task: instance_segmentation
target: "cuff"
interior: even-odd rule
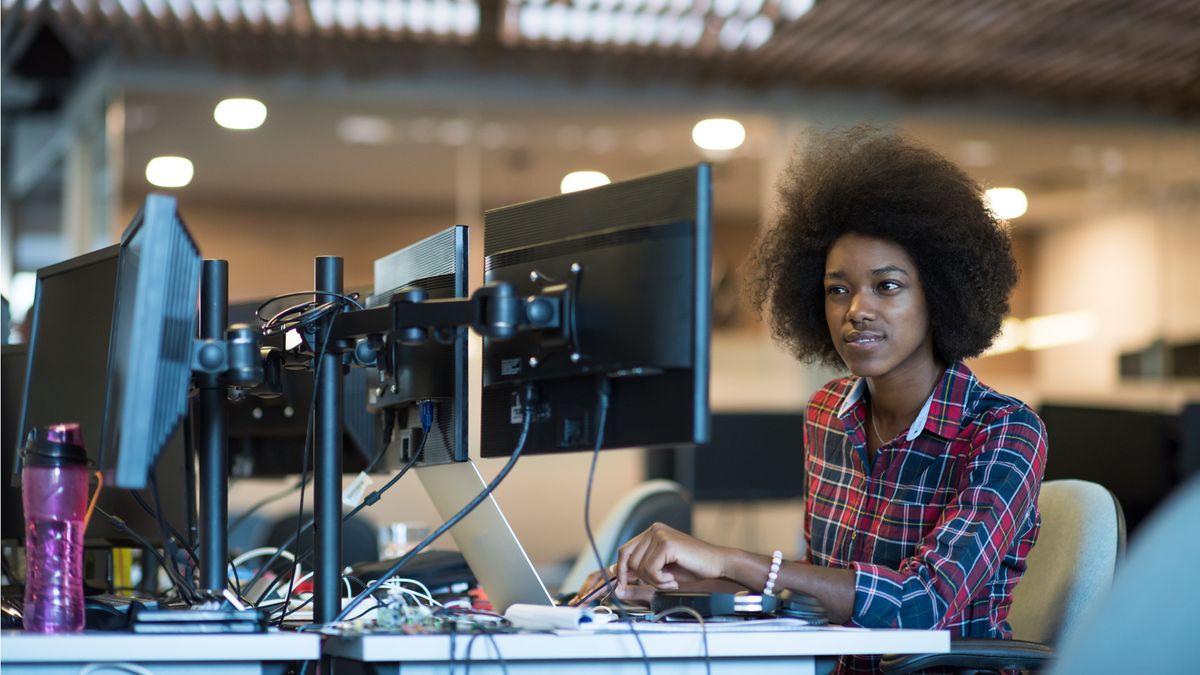
[[[879,565],[855,562],[850,565],[855,572],[855,589],[854,608],[850,623],[863,627],[889,627],[895,625],[897,614],[900,608],[903,588],[895,571]]]

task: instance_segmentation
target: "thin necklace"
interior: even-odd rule
[[[881,447],[885,442],[880,435],[879,430],[879,426],[877,421],[874,415],[873,404],[870,409],[870,414],[873,425],[873,432]]]

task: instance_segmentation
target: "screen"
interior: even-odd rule
[[[97,465],[105,411],[106,377],[117,275],[119,247],[114,246],[39,270],[28,362],[18,445],[32,427],[62,422],[80,422],[89,458]],[[157,471],[166,519],[182,532],[186,526],[188,505],[182,433],[173,434]],[[98,506],[126,520],[134,531],[156,544],[161,542],[156,521],[140,508],[127,491],[108,486],[103,489]],[[85,538],[89,545],[111,544],[137,545],[135,541],[98,514],[93,516]],[[153,505],[147,491],[144,500]],[[13,476],[18,485],[21,477]]]
[[[485,281],[512,283],[519,297],[539,295],[563,298],[559,329],[521,331],[511,340],[484,339],[484,387],[482,405],[482,455],[491,457],[512,453],[524,419],[520,393],[526,383],[535,383],[537,400],[524,453],[540,453],[591,450],[599,439],[603,448],[675,446],[708,440],[708,401],[711,234],[711,167],[701,165],[489,211],[485,215]],[[604,381],[611,390],[604,430],[600,429],[598,400]]]

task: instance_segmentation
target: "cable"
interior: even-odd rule
[[[244,523],[257,511],[275,501],[283,498],[300,489],[302,481],[308,480],[306,476],[284,490],[269,496],[252,505],[248,510],[241,514],[229,525],[228,530],[231,534]]]
[[[346,522],[363,509],[376,503],[380,500],[382,494],[402,478],[421,458],[428,434],[427,430],[423,435],[421,444],[405,466],[382,487],[366,495],[361,503],[343,517],[342,522]],[[310,519],[295,536],[291,537],[278,550],[285,550],[294,542],[314,525],[315,519]],[[246,586],[251,587],[259,580],[266,569],[278,559],[278,555],[270,558]],[[284,577],[280,576],[273,580],[261,596],[265,598]],[[299,556],[300,562],[306,562],[313,552],[312,547]]]
[[[357,301],[358,293],[344,294],[325,291],[301,291],[276,296],[260,304],[255,313],[257,318],[263,321],[259,331],[265,336],[273,336],[316,323],[334,314],[348,303],[361,310],[363,306]],[[261,312],[271,303],[289,297],[309,296],[313,296],[315,300],[291,306],[269,317],[264,317]],[[335,300],[321,302],[316,300],[316,296],[335,297]]]
[[[185,541],[190,550],[195,550],[199,543],[198,509],[196,502],[196,454],[194,446],[191,417],[192,410],[191,401],[189,401],[187,413],[184,417],[183,424],[183,434],[186,466],[184,470],[185,486],[186,491],[187,519],[186,525],[189,536]]]
[[[509,460],[491,482],[474,498],[457,513],[397,560],[394,564],[364,591],[355,597],[334,619],[331,623],[337,623],[344,620],[351,610],[366,597],[372,594],[414,557],[460,521],[490,495],[511,470],[520,456],[525,444],[535,411],[533,400],[533,385],[529,383],[526,387],[526,396],[522,427],[517,444]]]
[[[606,565],[598,549],[590,523],[590,502],[592,494],[596,467],[603,441],[610,404],[611,384],[607,375],[601,374],[597,380],[597,426],[596,439],[585,492],[584,515],[585,532],[600,572],[605,577],[608,594],[621,612],[627,612],[623,604],[615,593],[614,580],[605,573]],[[651,667],[645,647],[632,621],[628,624],[641,654],[646,674],[651,675]]]
[[[479,629],[474,632],[468,641],[466,649],[464,674],[469,675],[471,671],[473,645],[476,639],[482,635],[488,639],[492,646],[501,669],[505,675],[508,674],[507,665],[500,651],[492,631],[484,629]]]
[[[200,595],[196,590],[190,570],[186,576],[178,571],[174,566],[178,558],[179,551],[175,544],[175,539],[171,535],[166,522],[158,489],[157,477],[154,472],[150,472],[149,483],[154,504],[156,521],[159,527],[160,533],[163,538],[165,551],[171,564],[171,570],[182,579],[192,593],[194,599],[200,599]]]
[[[301,480],[299,506],[297,516],[297,530],[292,542],[297,542],[301,534],[304,509],[304,499],[307,480],[309,456],[312,450],[314,430],[315,412],[319,388],[315,384],[320,382],[320,376],[324,357],[333,323],[329,322],[326,326],[315,361],[316,365],[314,372],[314,385],[310,403],[309,414],[302,457]],[[295,587],[298,559],[293,559],[293,566],[290,574],[288,590],[284,598],[285,609]],[[280,617],[278,626],[282,627],[283,620],[287,613],[285,611]]]
[[[703,616],[698,611],[691,607],[679,606],[672,607],[652,615],[651,621],[659,621],[668,616],[679,614],[686,614],[696,619],[699,623],[701,629],[703,649],[706,671],[707,675],[711,675],[711,665],[707,635],[707,630]]]
[[[184,539],[177,529],[168,521],[166,521],[167,529],[183,547],[184,553],[185,551],[197,567],[199,564],[199,558],[197,552],[193,546],[183,543]],[[137,491],[130,490],[129,493],[136,503],[150,516],[157,519],[156,513],[152,508]]]
[[[96,506],[96,511],[110,520],[115,527],[133,537],[144,549],[150,553],[167,572],[169,578],[182,599],[190,602],[190,597],[175,577],[170,574],[171,569],[156,548],[143,537],[128,527],[127,523],[119,517],[109,513],[100,506]]]

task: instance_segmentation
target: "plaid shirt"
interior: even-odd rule
[[[813,396],[807,408],[805,434],[807,485],[805,528],[808,563],[855,570],[855,597],[852,626],[950,630],[953,636],[1011,638],[1007,617],[1014,587],[1024,573],[1026,557],[1037,539],[1040,523],[1037,500],[1046,460],[1046,433],[1040,418],[1021,401],[999,394],[979,382],[964,364],[951,365],[907,433],[885,443],[872,461],[866,443],[866,381],[859,378],[835,379]],[[840,672],[874,671],[877,659],[851,656],[842,661]]]

